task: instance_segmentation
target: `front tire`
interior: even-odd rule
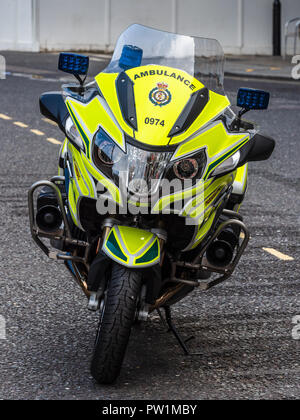
[[[110,384],[114,382],[119,375],[129,339],[132,326],[134,322],[136,313],[138,299],[141,288],[141,274],[137,271],[132,271],[120,265],[113,263],[112,268],[110,282],[109,280],[104,306],[102,311],[97,333],[91,367],[91,374],[96,381],[101,384]]]

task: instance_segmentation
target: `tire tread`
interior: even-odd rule
[[[99,324],[98,338],[95,345],[94,353],[91,365],[91,373],[98,383],[106,384],[113,383],[119,375],[121,367],[125,354],[135,316],[137,298],[139,294],[141,285],[141,277],[139,272],[131,270],[117,264],[113,264],[111,279],[109,283],[105,308],[101,325]]]

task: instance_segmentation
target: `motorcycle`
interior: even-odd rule
[[[28,195],[30,226],[33,239],[46,255],[53,260],[62,261],[88,298],[88,310],[99,311],[100,320],[96,336],[91,366],[91,375],[101,384],[113,383],[119,375],[132,327],[137,322],[146,321],[155,310],[173,333],[185,354],[190,354],[187,344],[176,329],[171,316],[171,307],[196,289],[204,291],[226,280],[234,271],[248,243],[249,232],[239,211],[247,189],[248,162],[269,159],[276,144],[274,140],[259,133],[255,125],[241,118],[244,113],[253,109],[267,109],[270,95],[262,90],[240,88],[237,95],[238,115],[234,112],[224,90],[224,52],[216,40],[173,34],[134,24],[121,33],[110,62],[91,82],[86,83],[89,61],[87,56],[69,53],[60,53],[58,69],[76,76],[78,82],[63,85],[61,92],[44,93],[40,98],[40,110],[43,115],[56,123],[66,136],[59,155],[59,173],[49,181],[39,181],[30,188]]]

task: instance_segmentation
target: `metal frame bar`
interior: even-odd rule
[[[87,256],[90,245],[88,242],[78,240],[73,238],[71,234],[71,231],[60,190],[56,184],[56,182],[64,182],[64,177],[56,176],[49,181],[45,180],[34,183],[28,191],[28,202],[30,226],[31,234],[34,240],[44,253],[51,259],[58,260],[80,262],[87,265]],[[57,201],[62,215],[64,226],[62,231],[51,233],[42,231],[37,227],[35,217],[34,202],[33,197],[35,190],[44,186],[47,186],[53,189],[56,195]],[[63,240],[68,244],[78,246],[85,247],[85,258],[69,255],[68,253],[51,251],[40,238]]]
[[[179,283],[190,285],[195,287],[199,287],[203,290],[207,290],[216,285],[224,281],[230,277],[234,271],[250,239],[250,232],[242,221],[242,217],[236,212],[228,210],[224,210],[222,214],[233,217],[232,218],[222,223],[214,233],[200,253],[194,260],[192,263],[188,263],[179,261],[173,261],[172,266],[172,272],[169,281]],[[238,225],[244,233],[244,237],[241,244],[239,246],[233,261],[225,267],[220,267],[209,264],[204,255],[210,245],[220,234],[226,227],[233,224]],[[212,281],[203,282],[181,279],[175,277],[177,267],[179,267],[197,270],[202,269],[213,272],[223,275]]]

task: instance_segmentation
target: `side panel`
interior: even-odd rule
[[[221,121],[210,125],[206,130],[193,137],[193,138],[179,145],[174,154],[172,160],[178,159],[183,157],[194,153],[200,149],[205,147],[209,158],[212,159],[217,156],[222,152],[233,146],[238,144],[247,137],[249,137],[249,133],[231,133],[227,131],[223,123]]]
[[[172,160],[179,159],[191,155],[201,148],[205,148],[207,153],[208,158],[204,176],[204,180],[208,179],[209,176],[215,167],[233,154],[249,140],[249,133],[229,133],[222,122],[217,122],[207,127],[207,130],[195,136],[191,139],[179,145],[174,154]]]
[[[110,111],[107,107],[104,101],[100,96],[96,96],[89,102],[85,104],[79,102],[72,99],[67,99],[67,105],[69,109],[71,108],[73,115],[71,113],[73,120],[76,125],[84,122],[87,129],[87,135],[89,138],[89,133],[92,137],[100,126],[101,126],[108,135],[124,150],[124,136],[121,129],[119,125]]]
[[[230,105],[230,103],[227,97],[216,93],[212,91],[209,91],[210,98],[207,104],[201,113],[191,126],[183,133],[179,135],[173,137],[169,144],[177,144],[187,139],[202,128],[207,124],[214,119],[223,112],[224,112],[226,108]]]
[[[187,217],[194,221],[194,224],[197,225],[197,230],[189,245],[186,247],[185,251],[195,248],[206,236],[213,224],[218,209],[222,204],[230,187],[233,183],[235,175],[235,171],[234,173],[228,174],[223,177],[207,181],[204,184],[204,189],[203,193],[192,200],[184,209]]]
[[[69,205],[71,212],[72,218],[76,225],[80,227],[79,216],[78,212],[80,199],[82,197],[88,197],[93,199],[97,197],[96,187],[93,179],[88,172],[84,163],[84,154],[80,152],[69,142],[67,146],[69,162],[69,167],[71,171],[69,174],[69,182],[68,195]]]

